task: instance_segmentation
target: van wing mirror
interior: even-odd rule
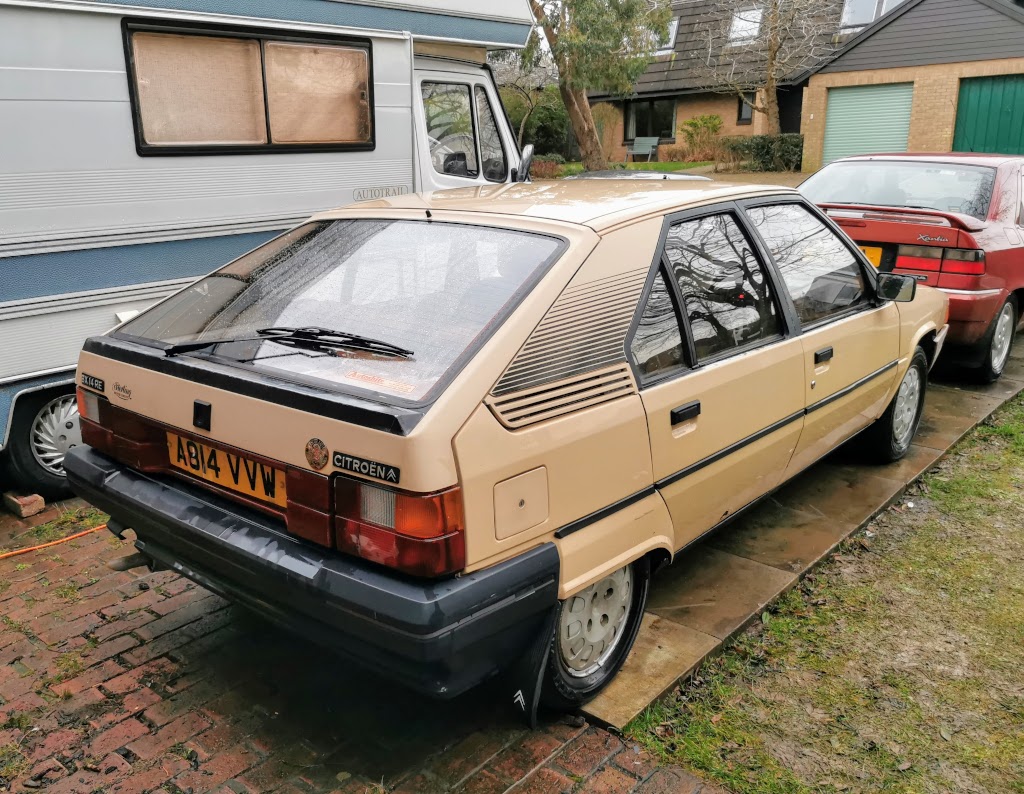
[[[880,298],[887,301],[904,302],[913,301],[916,295],[917,280],[911,276],[892,273],[879,273],[877,279],[877,293]]]
[[[529,180],[529,174],[532,163],[535,148],[533,144],[527,144],[523,147],[520,159],[520,164],[518,169],[515,173],[514,180],[517,182],[525,182]]]
[[[444,156],[443,166],[443,170],[445,174],[460,176],[469,176],[468,159],[465,152],[454,152]]]

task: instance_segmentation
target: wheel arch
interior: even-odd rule
[[[556,536],[555,541],[560,557],[559,599],[563,599],[589,586],[608,574],[641,558],[650,557],[652,571],[672,560],[673,554],[673,535],[671,518],[660,494],[651,487],[651,493],[632,504],[561,538]]]
[[[74,369],[51,376],[41,383],[38,379],[15,382],[0,386],[0,451],[5,450],[10,442],[10,435],[13,424],[14,416],[19,400],[24,397],[50,391],[56,392],[69,386],[73,387],[75,383],[75,373]]]

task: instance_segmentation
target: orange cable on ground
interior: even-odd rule
[[[102,524],[93,528],[50,542],[32,547],[24,548],[0,554],[0,560],[16,556],[43,549],[69,541],[92,533],[106,528],[107,524]]]

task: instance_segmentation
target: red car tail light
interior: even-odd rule
[[[945,273],[953,273],[969,275],[984,275],[986,268],[985,251],[977,249],[945,249],[941,270]]]
[[[458,487],[431,494],[415,494],[385,488],[345,477],[338,477],[335,486],[335,527],[337,547],[343,551],[417,576],[439,576],[457,572],[465,566],[465,545],[462,497]]]
[[[334,547],[333,517],[330,508],[330,482],[329,477],[289,466],[286,470],[286,489],[287,495],[286,522],[287,528],[290,533],[323,546]]]
[[[933,247],[901,245],[898,250],[895,266],[898,269],[921,271],[939,271],[943,254],[943,248]]]

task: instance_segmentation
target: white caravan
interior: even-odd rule
[[[0,0],[0,459],[0,492],[13,483],[53,498],[64,491],[63,452],[80,440],[72,382],[78,352],[85,337],[103,332],[320,209],[414,191],[515,181],[521,172],[520,155],[485,59],[488,50],[523,47],[533,24],[528,0],[148,0],[129,5],[107,0]]]

